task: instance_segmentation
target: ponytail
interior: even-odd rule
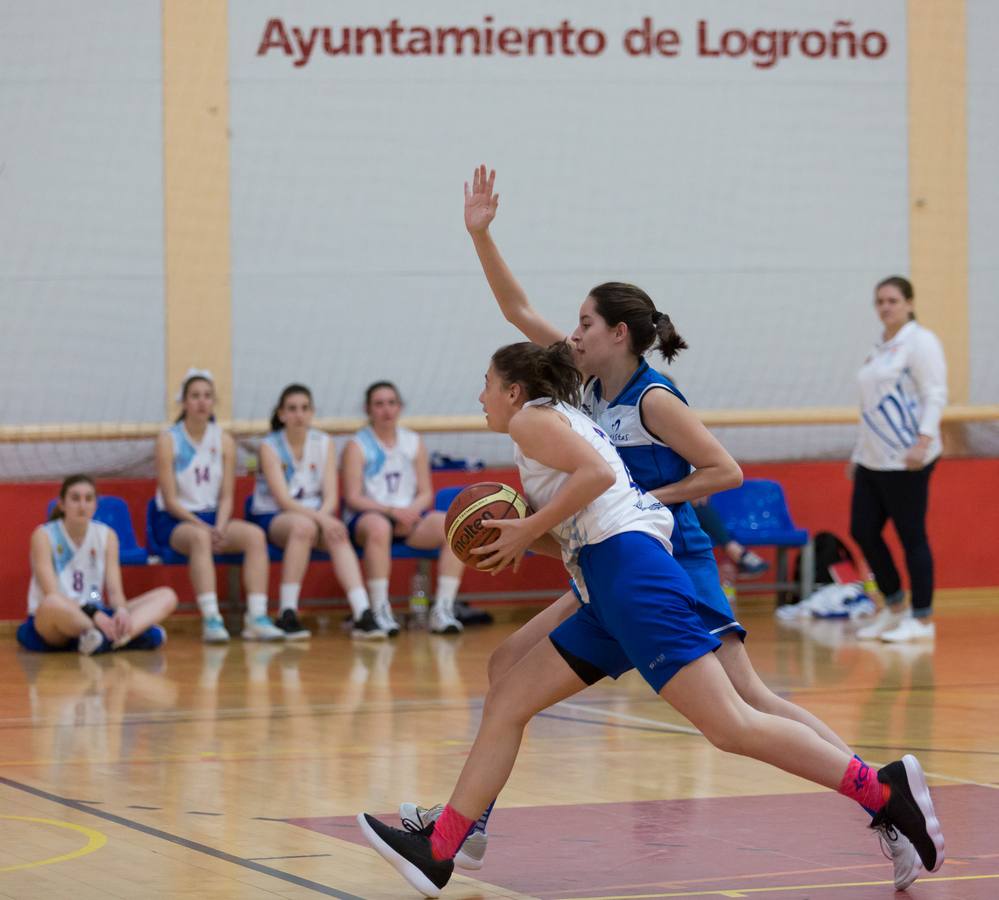
[[[290,396],[299,394],[307,396],[310,406],[314,404],[311,392],[309,388],[299,383],[292,383],[285,387],[282,392],[277,403],[272,412],[270,420],[270,426],[272,431],[279,431],[285,427],[279,416],[279,411]]]
[[[669,316],[657,309],[647,293],[635,285],[618,282],[608,282],[592,288],[589,295],[594,299],[597,314],[611,327],[623,323],[628,327],[629,349],[640,358],[656,343],[656,348],[670,364],[680,351],[687,348],[688,344],[677,332]]]
[[[576,408],[580,402],[582,383],[582,376],[574,363],[572,353],[566,341],[559,341],[545,348],[529,342],[521,342],[505,346],[494,352],[491,363],[506,384],[519,384],[524,388],[528,400],[546,397]]]
[[[64,501],[69,489],[78,484],[89,484],[96,491],[96,485],[93,479],[88,475],[80,473],[68,476],[63,480],[59,493],[59,500]],[[49,515],[49,521],[51,521],[64,518],[64,511],[57,502],[53,507],[52,511]]]

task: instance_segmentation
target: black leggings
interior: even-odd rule
[[[903,546],[910,580],[913,615],[917,617],[929,616],[931,612],[934,581],[933,559],[925,528],[929,481],[935,462],[918,471],[877,471],[856,465],[851,510],[851,535],[860,547],[873,572],[879,589],[886,598],[900,592],[901,584],[899,574],[882,535],[887,520],[891,518]]]

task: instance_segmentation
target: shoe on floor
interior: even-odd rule
[[[166,643],[167,638],[167,634],[164,628],[159,625],[152,625],[140,634],[128,640],[122,645],[120,649],[129,650],[152,650],[162,646]],[[119,649],[116,643],[115,649]]]
[[[454,863],[459,868],[470,870],[477,870],[482,868],[488,841],[488,833],[475,829],[468,835],[455,856]],[[423,808],[414,803],[405,802],[400,805],[399,814],[403,824],[409,831],[425,828],[435,822],[443,812],[444,804],[438,804],[429,808]]]
[[[397,637],[400,632],[400,626],[393,614],[390,604],[386,601],[373,609],[373,613],[377,626],[391,638]]]
[[[77,648],[80,655],[87,656],[91,656],[101,652],[106,652],[111,649],[112,644],[96,626],[93,626],[77,638]]]
[[[244,640],[267,641],[273,641],[284,640],[285,634],[281,629],[277,628],[269,617],[265,615],[250,617],[248,613],[244,618],[244,627],[241,635]]]
[[[351,634],[352,638],[359,640],[381,640],[387,638],[387,633],[379,627],[372,611],[369,607],[362,614],[358,620],[354,621]]]
[[[890,607],[883,607],[869,623],[855,632],[858,640],[876,640],[885,632],[892,630],[900,624],[907,615],[907,610],[895,610]]]
[[[211,644],[227,643],[230,639],[230,636],[221,617],[217,616],[204,618],[202,628],[202,638],[203,642]]]
[[[438,898],[440,891],[449,881],[454,869],[454,860],[436,860],[432,855],[430,837],[434,827],[433,823],[416,831],[393,828],[364,813],[357,815],[357,821],[366,839],[379,854],[402,875],[405,880],[425,897]]]
[[[311,632],[304,627],[300,621],[296,611],[292,609],[288,608],[282,611],[275,622],[275,626],[282,631],[285,639],[289,641],[297,641],[308,640],[311,636]]]
[[[877,830],[882,826],[892,827],[909,839],[916,851],[924,868],[929,872],[937,872],[944,860],[944,839],[941,827],[935,812],[925,776],[917,759],[911,755],[905,755],[902,760],[894,761],[878,771],[878,781],[890,787],[890,794],[886,804],[874,817],[871,827]]]
[[[435,634],[457,634],[463,632],[463,626],[453,614],[448,604],[438,601],[432,607],[429,617],[429,630]]]
[[[909,614],[895,627],[882,633],[879,637],[881,641],[889,643],[905,643],[921,641],[933,641],[935,637],[935,623],[925,623]]]

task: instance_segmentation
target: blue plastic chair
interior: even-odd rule
[[[760,479],[745,480],[741,487],[713,495],[710,502],[722,519],[731,537],[740,543],[749,546],[772,546],[777,548],[777,581],[771,584],[762,584],[758,587],[787,591],[791,589],[799,590],[803,598],[812,592],[814,577],[814,548],[809,531],[794,526],[781,486],[777,482]],[[788,581],[787,550],[796,547],[801,547],[800,582]]]
[[[119,541],[119,560],[122,565],[134,566],[147,564],[149,555],[147,551],[138,544],[127,505],[122,498],[111,495],[100,495],[98,499],[94,520],[109,526],[115,531]],[[54,498],[47,506],[47,516],[50,516],[57,502]]]
[[[159,544],[153,532],[153,521],[156,510],[156,502],[154,498],[147,503],[146,516],[146,531],[148,555],[158,557],[164,565],[182,565],[188,563],[188,558],[184,555],[179,553],[170,547]],[[243,562],[243,554],[223,554],[214,556],[215,564],[238,566]]]

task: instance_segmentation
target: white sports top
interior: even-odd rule
[[[924,461],[928,464],[939,457],[942,449],[939,426],[941,415],[947,401],[947,383],[946,364],[941,344],[936,335],[914,321],[909,321],[892,339],[877,344],[858,372],[861,400],[861,418],[858,439],[851,459],[866,468],[876,470],[905,470],[905,452],[917,442],[920,433],[931,438]]]
[[[420,437],[415,431],[397,426],[395,446],[389,447],[383,445],[370,427],[364,427],[351,438],[360,448],[364,457],[363,492],[365,496],[384,506],[401,508],[409,506],[416,497],[418,490],[416,461],[420,445]]]
[[[285,429],[281,429],[266,436],[263,441],[276,453],[282,468],[289,495],[295,501],[312,509],[319,509],[322,503],[323,478],[332,442],[327,434],[316,429],[309,429],[300,458],[296,459],[288,442]],[[267,514],[279,512],[280,508],[269,487],[262,471],[257,474],[251,508],[253,515]]]
[[[209,422],[200,444],[195,443],[181,421],[173,425],[168,431],[172,438],[174,454],[173,466],[178,502],[190,511],[209,511],[216,510],[222,485],[223,465],[222,430],[216,422]],[[158,487],[156,497],[157,508],[162,512],[166,508],[162,493]]]
[[[73,543],[65,529],[61,518],[46,523],[42,526],[51,545],[53,566],[58,579],[59,591],[66,597],[76,601],[82,606],[90,602],[101,603],[104,585],[107,545],[111,529],[105,524],[91,520],[85,536],[79,547]],[[34,615],[45,594],[33,572],[30,583],[28,598],[28,615]]]
[[[592,502],[551,530],[551,535],[561,544],[564,563],[586,599],[584,585],[578,569],[577,560],[580,551],[585,545],[598,543],[617,534],[628,532],[643,532],[659,540],[668,551],[672,552],[670,537],[673,527],[673,517],[668,507],[633,484],[623,462],[605,433],[585,414],[562,403],[555,403],[549,398],[539,398],[526,402],[525,406],[550,406],[564,417],[575,432],[587,441],[611,467],[616,477],[615,483]],[[546,505],[571,474],[544,465],[524,455],[519,447],[515,447],[515,459],[527,499],[535,511]]]

